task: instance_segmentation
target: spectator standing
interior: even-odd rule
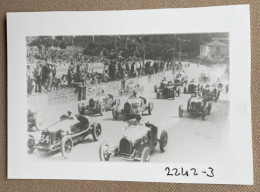
[[[42,90],[42,70],[40,65],[38,63],[34,71],[35,81],[36,85],[35,90],[36,92],[40,92],[41,94]]]

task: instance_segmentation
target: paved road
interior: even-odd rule
[[[213,104],[211,115],[207,116],[204,122],[199,115],[197,118],[185,113],[181,119],[178,115],[178,107],[181,103],[185,107],[190,94],[182,94],[174,100],[170,99],[156,99],[156,95],[153,91],[153,87],[155,83],[159,84],[159,82],[151,82],[145,85],[145,90],[142,96],[146,97],[150,101],[154,102],[154,109],[151,115],[144,115],[142,120],[148,121],[158,126],[159,128],[167,130],[169,139],[166,152],[162,154],[157,146],[151,157],[151,162],[193,163],[214,162],[224,159],[227,150],[227,146],[229,135],[229,98],[227,94],[222,93],[218,102]],[[107,111],[104,116],[92,115],[93,120],[97,120],[101,121],[103,127],[102,134],[100,141],[94,142],[91,135],[86,142],[75,145],[68,159],[63,159],[60,153],[42,154],[37,151],[29,155],[29,159],[33,160],[52,161],[75,162],[98,162],[99,158],[98,153],[100,142],[106,141],[112,146],[117,145],[121,137],[124,133],[123,128],[128,124],[121,115],[117,121],[113,120],[111,111]],[[190,67],[184,68],[188,75],[189,79],[198,79],[199,75],[203,72],[210,75],[212,82],[215,82],[217,78],[222,76],[225,70],[226,66],[218,66],[211,68],[203,66],[192,65]],[[57,120],[61,114],[65,114],[68,108],[77,113],[77,103],[72,103],[68,105],[63,105],[53,106],[39,112],[44,114],[47,124]],[[168,79],[172,78],[171,72],[164,74]],[[127,98],[121,98],[122,101]]]

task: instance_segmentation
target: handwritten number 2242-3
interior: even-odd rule
[[[187,176],[187,177],[191,175],[192,176],[197,176],[198,174],[197,170],[194,168],[189,169],[191,170],[184,170],[182,167],[181,170],[179,170],[176,168],[171,169],[168,167],[166,167],[165,170],[167,172],[167,176]],[[209,177],[214,177],[214,169],[210,167],[208,167],[209,172],[203,171],[201,172],[204,173]]]

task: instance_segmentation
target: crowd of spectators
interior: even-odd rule
[[[27,47],[27,78],[28,88],[27,90],[28,94],[33,94],[36,92],[43,92],[50,91],[54,89],[58,89],[62,86],[76,86],[82,85],[82,86],[99,84],[99,83],[137,77],[145,75],[151,75],[166,70],[170,70],[172,67],[172,62],[168,61],[154,60],[146,60],[144,61],[135,57],[125,59],[121,57],[110,59],[102,57],[97,58],[90,57],[77,50],[67,50],[69,49]],[[56,74],[61,66],[67,69],[61,77],[57,77]],[[102,71],[96,71],[94,66],[100,66],[100,63],[103,67]]]

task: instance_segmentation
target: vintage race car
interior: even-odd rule
[[[174,84],[177,86],[182,86],[188,83],[187,77],[186,73],[182,72],[177,72],[179,73],[176,73],[174,80]]]
[[[164,79],[165,80],[162,80],[159,86],[159,87],[156,85],[154,85],[154,92],[156,92],[157,94],[158,89],[163,89],[165,85],[166,86],[167,86],[169,81]]]
[[[208,101],[213,101],[217,102],[218,98],[219,100],[220,92],[216,87],[207,85],[202,91],[202,97],[204,98]]]
[[[87,135],[92,134],[94,141],[98,140],[102,132],[102,128],[100,123],[96,122],[91,122],[90,119],[82,115],[72,116],[63,115],[58,122],[56,122],[42,130],[40,139],[37,142],[36,138],[29,138],[31,143],[35,143],[34,144],[31,149],[37,149],[40,151],[47,152],[59,150],[64,158],[67,158],[73,147],[74,143],[81,141],[84,141]]]
[[[190,85],[189,83],[187,90],[188,88],[188,93],[191,94],[195,93],[195,91],[198,91],[200,86],[200,84],[198,82],[192,81],[191,80]]]
[[[211,101],[207,101],[205,98],[198,96],[191,96],[188,101],[187,103],[187,107],[186,111],[184,111],[183,106],[184,105],[180,105],[179,108],[179,116],[182,117],[184,112],[187,112],[193,115],[200,115],[202,116],[202,120],[205,120],[206,115],[211,113],[212,103]]]
[[[203,90],[206,86],[206,85],[210,83],[210,80],[209,75],[204,74],[206,73],[202,73],[199,78],[199,82],[200,86],[199,89],[200,87],[200,91],[204,91]]]
[[[86,110],[90,111],[90,112],[95,114],[100,113],[98,114],[103,115],[105,111],[110,110],[111,110],[114,104],[114,99],[113,95],[109,94],[99,94],[89,100],[88,103],[84,102],[79,103],[78,106],[78,110],[81,115],[84,115],[86,111]]]
[[[118,100],[115,104],[112,109],[112,114],[114,119],[118,119],[119,114],[122,114],[131,117],[142,116],[143,113],[147,111],[150,116],[154,107],[153,102],[148,102],[144,97],[140,97],[130,96],[127,100],[127,101],[123,106],[120,106],[120,100]]]
[[[155,148],[158,142],[159,146],[161,152],[165,152],[168,140],[168,135],[166,130],[162,130],[159,134],[159,128],[154,125],[150,123],[141,123],[137,121],[131,121],[125,129],[124,135],[121,139],[118,146],[114,147],[110,149],[109,143],[105,142],[101,143],[99,150],[99,156],[101,161],[109,161],[110,157],[112,157],[132,161],[136,161],[149,162],[151,153]]]
[[[167,81],[167,85],[166,83],[162,85],[161,85],[159,89],[157,89],[156,95],[157,99],[160,99],[163,95],[163,98],[172,98],[174,99],[177,94],[179,96],[181,91],[181,87],[179,86],[177,86],[170,81]]]
[[[135,91],[139,93],[142,93],[144,91],[144,87],[139,84],[132,81],[130,81],[125,87],[125,89],[121,89],[120,91],[120,95],[128,95],[132,93],[134,92],[132,91]]]

